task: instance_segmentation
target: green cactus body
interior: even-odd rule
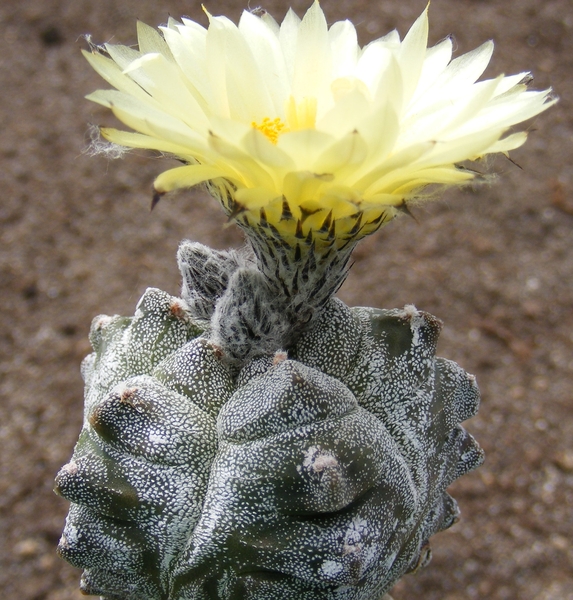
[[[481,449],[459,424],[476,413],[480,396],[473,377],[452,362],[434,357],[441,322],[411,306],[401,310],[351,309],[332,297],[293,342],[269,354],[271,345],[250,332],[264,352],[244,351],[245,361],[228,350],[242,334],[231,322],[228,339],[208,319],[217,319],[232,281],[245,281],[232,275],[242,265],[232,256],[233,268],[223,265],[211,309],[202,290],[190,285],[184,257],[179,258],[184,277],[184,300],[151,288],[144,294],[133,318],[99,317],[92,324],[91,339],[94,351],[84,362],[86,420],[72,459],[57,475],[56,491],[72,503],[58,551],[66,560],[83,569],[82,590],[112,600],[282,600],[378,600],[403,574],[428,561],[430,535],[452,525],[458,514],[456,502],[446,493],[447,485],[483,461]],[[258,324],[266,320],[254,310]],[[195,244],[193,252],[208,252]],[[228,260],[219,252],[217,262]]]

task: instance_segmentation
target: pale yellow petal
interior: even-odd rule
[[[506,153],[519,147],[523,145],[527,139],[528,135],[527,132],[517,132],[497,141],[493,144],[487,149],[487,153]]]
[[[413,142],[420,137],[421,131],[426,139],[436,139],[442,137],[449,137],[457,135],[456,129],[466,123],[486,107],[488,103],[492,98],[498,85],[498,80],[489,80],[485,86],[474,86],[464,95],[456,99],[446,97],[419,112],[414,109],[404,118],[402,125],[404,133],[401,139],[401,144],[406,145]]]
[[[480,155],[498,139],[503,133],[503,131],[489,129],[466,136],[443,142],[438,140],[431,152],[416,163],[419,167],[434,166],[458,163],[475,157]]]
[[[142,57],[144,54],[134,49],[123,45],[105,44],[105,48],[110,56],[119,66],[122,70],[127,68],[132,62]]]
[[[225,118],[230,118],[231,114],[229,96],[232,92],[228,87],[226,68],[226,53],[224,43],[221,39],[225,34],[221,32],[222,26],[214,18],[210,17],[210,24],[206,38],[206,71],[208,74],[211,91],[212,105],[212,113]]]
[[[390,54],[388,62],[384,71],[380,76],[373,89],[374,95],[374,103],[378,106],[390,105],[396,113],[401,117],[404,111],[407,99],[405,94],[403,74],[399,64],[395,56]]]
[[[211,25],[207,34],[208,48],[218,47],[218,57],[220,61],[216,68],[221,69],[225,80],[225,85],[228,96],[229,116],[238,120],[247,121],[260,119],[273,113],[274,105],[262,74],[250,48],[238,28],[230,20],[220,17],[212,17],[210,21]]]
[[[277,144],[279,148],[287,153],[295,162],[300,170],[311,168],[317,157],[321,154],[335,141],[334,137],[323,132],[313,129],[304,130],[286,133],[280,136]]]
[[[206,56],[206,30],[197,31],[189,27],[180,27],[176,30],[170,29],[164,29],[165,38],[189,88],[206,113],[210,110],[212,103],[212,92],[205,68]]]
[[[506,93],[504,100],[499,102],[495,99],[475,117],[459,128],[459,136],[489,128],[501,128],[505,129],[515,124],[523,122],[534,117],[554,104],[558,100],[549,98],[548,91],[543,92],[527,92],[517,93],[509,98]]]
[[[144,54],[153,53],[158,53],[168,60],[173,61],[173,57],[169,48],[163,37],[161,35],[156,29],[140,21],[137,21],[137,31],[139,51]]]
[[[192,187],[203,182],[221,177],[227,175],[220,169],[213,167],[201,165],[190,165],[188,166],[178,167],[164,172],[157,177],[154,183],[155,190],[160,194],[164,194],[174,190]]]
[[[417,192],[422,188],[431,184],[443,184],[456,185],[474,178],[471,172],[458,169],[452,165],[417,168],[411,165],[390,171],[381,177],[365,190],[364,197],[366,198],[389,193],[394,195],[398,198],[404,198]]]
[[[418,98],[419,102],[431,104],[436,96],[444,98],[455,97],[465,92],[465,88],[473,83],[480,77],[490,61],[494,46],[490,40],[474,50],[454,59],[435,81],[434,84],[424,91],[424,96]]]
[[[132,63],[124,72],[149,93],[164,110],[188,125],[196,131],[206,133],[209,123],[208,119],[202,107],[182,80],[180,69],[161,54],[154,53],[146,55]]]
[[[404,197],[408,196],[419,191],[426,186],[435,184],[442,185],[458,185],[468,182],[474,178],[474,174],[469,171],[455,168],[454,166],[447,166],[445,167],[437,167],[421,170],[404,177],[402,181],[398,180],[394,183],[394,193]]]
[[[270,13],[265,10],[261,16],[261,19],[264,23],[269,29],[278,39],[280,34],[280,26]]]
[[[350,89],[344,93],[337,93],[338,97],[333,107],[317,121],[317,126],[320,130],[337,137],[346,135],[348,132],[357,128],[358,124],[372,109],[372,102],[366,96],[363,90],[356,86],[352,87],[352,80],[349,84]],[[345,79],[335,81],[332,85],[334,86]]]
[[[244,148],[210,132],[208,140],[209,146],[219,157],[220,164],[226,163],[232,171],[236,174],[236,178],[241,179],[246,187],[265,187],[269,189],[275,189],[275,179],[272,172],[268,170],[259,162],[246,152]]]
[[[181,121],[146,104],[133,97],[114,90],[99,90],[91,94],[86,98],[110,108],[121,121],[136,131],[157,138],[162,137],[182,146],[193,148],[204,148],[206,139],[185,125]]]
[[[159,28],[162,32],[166,29],[171,30],[178,30],[178,29],[181,25],[181,23],[177,21],[177,20],[170,16],[169,16],[167,24],[167,27],[165,28],[161,26]]]
[[[275,115],[282,115],[284,111],[284,99],[290,95],[291,88],[286,65],[279,40],[277,36],[262,19],[244,10],[239,23],[239,29],[250,49],[253,60],[257,63],[262,85],[264,85],[272,103],[272,108],[267,109]]]
[[[248,154],[250,154],[255,160],[260,162],[267,166],[281,171],[281,176],[283,170],[295,170],[295,162],[285,151],[274,144],[263,134],[252,126],[249,131],[242,139],[242,144]]]
[[[234,195],[234,199],[243,207],[247,210],[252,211],[257,211],[268,206],[277,198],[277,193],[264,187],[258,187],[256,188],[242,188],[237,190]]]
[[[349,175],[349,183],[353,184],[366,174],[377,168],[390,156],[396,152],[396,145],[400,132],[400,125],[398,116],[391,105],[385,105],[365,116],[358,125],[357,130],[368,145],[369,152],[362,165],[359,166],[353,174]]]
[[[357,189],[364,191],[368,189],[373,183],[379,180],[383,177],[396,171],[406,168],[412,169],[412,164],[430,153],[435,146],[435,142],[422,142],[400,150],[400,151],[393,154],[386,159],[371,167],[367,173],[363,174],[360,178],[353,182],[353,186]]]
[[[294,78],[295,63],[297,51],[297,44],[298,36],[301,20],[290,7],[280,27],[279,39],[286,65],[288,79],[291,83]]]
[[[416,96],[422,93],[435,82],[438,77],[442,74],[451,60],[452,54],[452,39],[448,37],[432,47],[428,48],[417,87]]]
[[[393,93],[394,89],[391,81],[386,81],[386,75],[390,66],[391,61],[394,61],[394,68],[398,68],[394,54],[382,41],[376,41],[368,45],[362,52],[358,60],[356,68],[356,77],[365,83],[374,95],[378,89],[383,78],[386,93]]]
[[[501,74],[497,79],[491,80],[482,86],[472,86],[472,89],[468,93],[465,98],[461,99],[456,103],[456,107],[447,123],[442,129],[447,136],[448,131],[453,131],[464,123],[471,119],[474,115],[479,113],[487,104],[493,96],[503,77]]]
[[[150,99],[148,94],[130,78],[124,74],[121,68],[116,62],[96,52],[89,52],[82,50],[84,56],[97,73],[118,90],[134,96],[140,100],[149,102]]]
[[[315,1],[302,19],[298,32],[292,87],[292,92],[297,101],[307,96],[313,96],[320,99],[329,89],[329,81],[332,69],[332,60],[328,36],[328,29],[325,16],[317,0]]]
[[[362,163],[366,158],[368,154],[368,146],[358,131],[352,131],[344,137],[338,140],[323,152],[316,161],[314,165],[314,170],[320,173],[333,173],[337,177],[341,177],[341,171],[352,169],[358,164]]]
[[[495,97],[503,94],[515,86],[521,83],[531,77],[529,72],[523,72],[518,74],[510,76],[505,76],[500,82],[496,90]],[[482,84],[486,82],[481,82]]]
[[[334,23],[328,31],[328,36],[331,50],[333,71],[332,78],[343,77],[354,77],[360,52],[360,48],[358,44],[356,29],[350,21],[346,20]]]
[[[399,32],[395,29],[382,36],[373,42],[371,43],[381,43],[386,47],[391,50],[399,50],[401,42]],[[369,47],[367,45],[365,48]]]
[[[172,154],[182,158],[186,157],[190,160],[205,159],[208,153],[207,148],[203,152],[197,147],[187,147],[176,144],[165,139],[161,139],[142,134],[123,131],[113,128],[109,128],[101,127],[100,131],[103,137],[107,140],[118,145],[131,148],[148,149],[155,150]]]
[[[426,54],[429,27],[428,22],[428,6],[421,15],[415,22],[405,37],[397,54],[397,59],[400,65],[403,81],[404,94],[406,101],[410,100],[416,90]]]

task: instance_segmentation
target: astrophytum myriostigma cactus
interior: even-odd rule
[[[138,23],[139,50],[116,45],[93,46],[86,59],[116,90],[99,90],[88,98],[107,107],[134,132],[100,129],[110,144],[166,152],[184,163],[156,178],[153,206],[164,193],[202,183],[245,234],[248,246],[242,251],[215,251],[198,243],[183,242],[177,257],[183,280],[181,299],[152,288],[143,295],[133,317],[96,317],[90,332],[94,352],[84,361],[85,420],[73,457],[57,476],[56,491],[72,503],[58,551],[67,561],[84,569],[82,591],[113,600],[379,600],[402,575],[429,561],[429,537],[455,523],[459,509],[446,490],[450,483],[482,462],[482,451],[460,424],[477,412],[479,396],[474,378],[452,362],[434,357],[441,322],[411,305],[399,310],[349,308],[333,296],[347,275],[351,253],[358,241],[409,209],[409,201],[426,197],[429,184],[453,185],[473,180],[478,174],[460,163],[521,146],[525,133],[507,134],[508,128],[543,111],[553,102],[548,91],[530,91],[525,74],[477,82],[493,51],[491,42],[453,61],[450,37],[429,49],[427,9],[402,41],[396,31],[360,49],[354,27],[347,21],[329,26],[317,1],[301,20],[290,10],[281,26],[266,13],[244,13],[237,27],[224,17],[209,16],[208,30],[188,19],[170,20],[160,32]]]
[[[445,489],[453,480],[482,463],[482,452],[460,423],[476,413],[479,397],[474,378],[450,361],[434,358],[441,322],[409,305],[402,310],[350,309],[339,300],[330,299],[318,317],[288,350],[254,356],[240,366],[225,359],[226,350],[211,340],[212,327],[199,317],[207,312],[205,290],[191,290],[189,257],[197,258],[196,270],[210,270],[217,297],[224,297],[228,258],[198,245],[184,243],[179,254],[185,279],[183,300],[151,288],[142,296],[133,318],[96,317],[90,336],[94,351],[84,362],[86,421],[73,457],[57,476],[57,492],[73,502],[58,552],[71,563],[84,569],[82,590],[111,599],[156,600],[245,599],[378,599],[404,573],[428,561],[430,536],[454,523],[459,511]]]

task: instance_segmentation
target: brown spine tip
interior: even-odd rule
[[[234,201],[232,205],[229,207],[231,210],[228,216],[228,223],[230,223],[237,219],[237,217],[241,215],[247,211],[246,207],[238,202]]]
[[[150,211],[153,211],[161,199],[164,194],[164,192],[160,192],[156,190],[155,190],[153,194],[152,200],[151,202]]]
[[[408,205],[404,199],[401,204],[395,207],[397,211],[402,213],[408,216],[414,220],[415,222],[419,224],[418,220],[411,211]]]
[[[304,237],[302,226],[302,222],[299,218],[296,225],[295,237],[299,239],[304,239],[305,235]]]
[[[321,226],[319,231],[325,233],[329,231],[333,220],[333,213],[331,209],[325,218]]]
[[[355,224],[354,225],[350,231],[350,236],[354,236],[358,233],[362,226],[362,224],[363,212],[359,212],[356,218]]]
[[[283,197],[282,209],[281,220],[289,220],[293,218],[292,212],[288,203],[287,198]]]

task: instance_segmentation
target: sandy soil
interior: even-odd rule
[[[477,375],[484,398],[479,416],[467,424],[488,453],[485,466],[452,486],[463,512],[460,524],[433,539],[434,560],[426,570],[399,583],[393,591],[394,600],[471,600],[573,600],[573,432],[571,379],[573,374],[573,151],[573,63],[573,6],[570,0],[433,0],[430,12],[432,43],[453,32],[460,54],[493,37],[497,45],[489,75],[533,70],[538,88],[552,85],[562,99],[558,106],[535,120],[529,142],[512,156],[521,168],[502,158],[491,165],[500,176],[494,185],[449,192],[443,202],[414,210],[419,221],[403,219],[362,243],[355,255],[356,262],[340,296],[349,304],[391,307],[412,303],[446,321],[439,352]],[[135,42],[135,17],[155,25],[186,13],[204,21],[198,2],[179,0],[4,0],[0,6],[0,154],[2,158],[0,216],[0,598],[23,600],[69,600],[81,598],[77,588],[79,573],[54,555],[68,504],[51,492],[54,474],[69,458],[82,421],[82,387],[78,364],[89,349],[87,334],[92,317],[100,313],[130,314],[145,287],[155,286],[177,294],[179,285],[174,256],[179,239],[187,237],[222,248],[242,243],[237,231],[224,228],[220,209],[198,190],[162,201],[153,213],[149,212],[151,182],[168,165],[136,152],[117,162],[85,155],[88,123],[112,124],[112,117],[82,97],[103,84],[80,56],[81,34],[91,32],[97,41]],[[350,17],[357,24],[363,44],[397,26],[403,34],[425,5],[425,0],[372,2],[323,0],[330,21]],[[237,18],[244,2],[210,0],[208,9]],[[270,0],[264,5],[280,18],[286,10],[287,2]],[[296,1],[293,6],[301,13],[308,2]]]

